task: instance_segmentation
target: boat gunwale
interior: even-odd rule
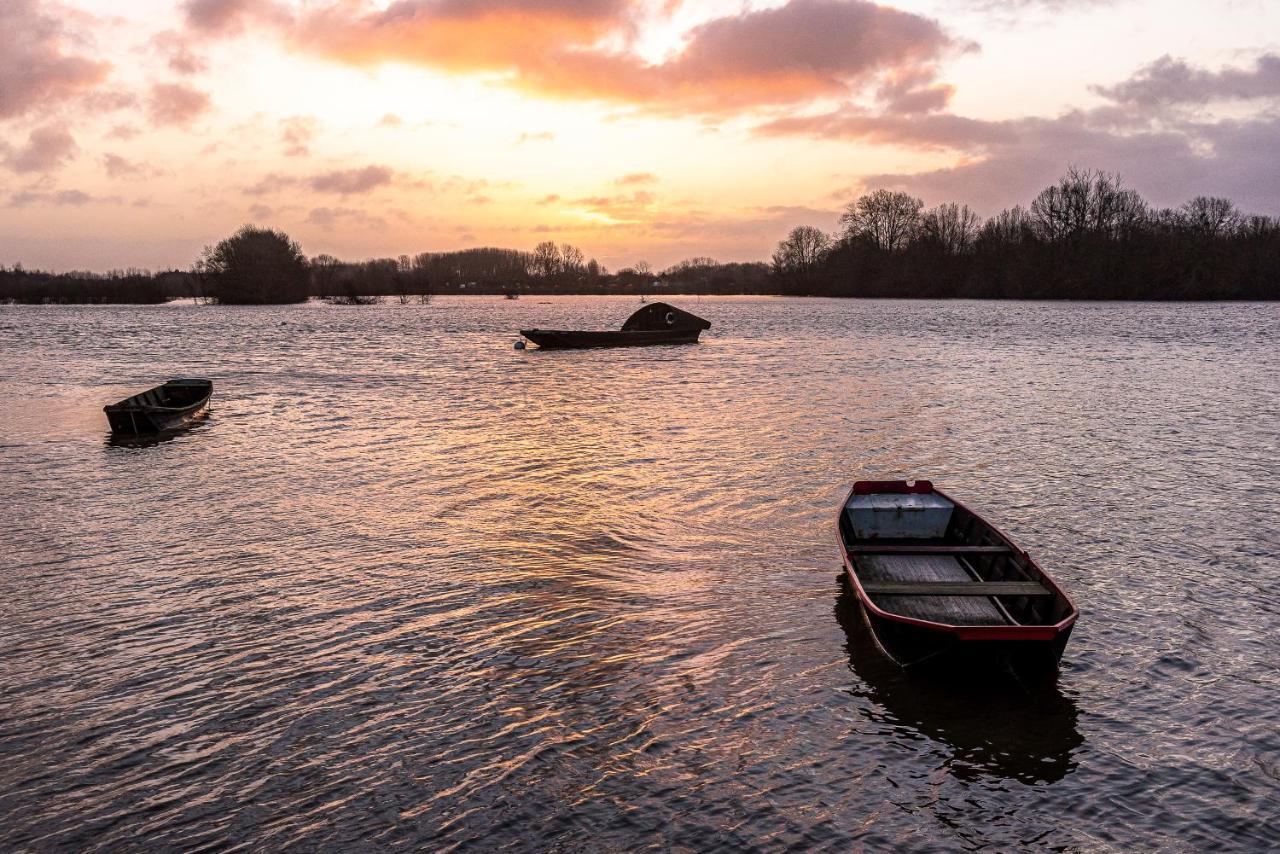
[[[881,619],[954,635],[959,640],[1049,641],[1055,639],[1072,627],[1079,617],[1079,610],[1072,599],[1042,566],[998,527],[960,501],[930,484],[930,492],[940,496],[978,520],[1017,555],[1027,561],[1040,576],[1039,580],[1056,596],[1060,596],[1069,608],[1069,613],[1056,624],[1014,625],[998,626],[942,623],[885,611],[875,604],[862,586],[840,524],[850,501],[856,494],[882,494],[878,492],[858,492],[858,484],[871,482],[858,481],[849,491],[842,503],[836,517],[836,532],[846,573],[860,602],[869,614]],[[908,486],[906,481],[878,482],[878,484],[888,484]]]

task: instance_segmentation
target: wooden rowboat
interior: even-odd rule
[[[545,349],[576,349],[583,348],[696,343],[702,330],[710,328],[710,322],[665,303],[651,303],[633,313],[619,331],[582,331],[533,329],[521,330],[520,334]]]
[[[845,568],[842,580],[857,598],[879,648],[904,667],[947,654],[997,660],[1017,665],[1026,662],[1057,665],[1078,616],[1078,609],[1047,573],[997,528],[926,481],[857,481],[841,508],[836,526]]]
[[[173,379],[163,384],[104,408],[113,433],[117,435],[151,435],[187,427],[206,413],[212,393],[212,381],[207,379]]]

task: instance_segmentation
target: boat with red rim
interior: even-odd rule
[[[950,655],[998,660],[1014,664],[1028,663],[1057,665],[1079,614],[1072,600],[1036,562],[999,529],[925,480],[914,481],[858,481],[842,504],[836,525],[845,568],[841,580],[856,597],[879,648],[904,667]]]

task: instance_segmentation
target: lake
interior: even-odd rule
[[[0,307],[0,848],[20,848],[565,850],[911,849],[1258,850],[1280,839],[1280,304],[1126,304],[867,301],[686,297],[672,301],[714,322],[698,346],[559,352],[512,349],[520,326],[618,328],[635,299],[525,296],[368,307]],[[854,479],[927,477],[1006,530],[1072,594],[1082,613],[1056,679],[1033,685],[997,677],[920,680],[881,659],[839,591],[835,513]],[[134,448],[110,443],[101,407],[178,374],[215,379],[212,416],[173,440]]]

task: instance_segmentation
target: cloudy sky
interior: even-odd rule
[[[1261,0],[903,0],[887,6],[853,0],[154,0],[0,0],[0,263],[59,270],[188,267],[202,248],[247,222],[284,228],[312,255],[326,252],[350,259],[487,245],[527,249],[544,239],[575,243],[613,270],[644,259],[659,268],[693,254],[725,260],[762,260],[791,226],[805,223],[833,230],[840,207],[868,187],[901,188],[936,202],[965,200],[985,215],[1029,199],[1070,165],[1117,171],[1155,205],[1175,205],[1197,194],[1227,195],[1248,212],[1280,214],[1280,2]]]

